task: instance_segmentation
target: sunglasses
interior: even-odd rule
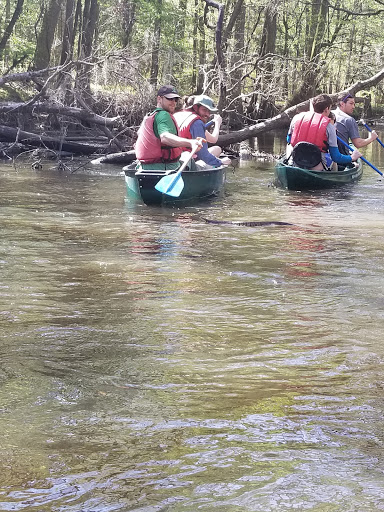
[[[180,98],[169,98],[165,96],[163,97],[165,98],[169,101],[175,101],[175,102]]]
[[[348,99],[349,98],[353,98],[353,97],[352,95],[348,93],[341,101],[345,103]]]

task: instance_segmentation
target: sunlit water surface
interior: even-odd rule
[[[362,181],[345,189],[313,193],[288,192],[271,186],[274,162],[247,162],[228,172],[225,196],[208,203],[181,209],[150,208],[128,200],[119,167],[87,167],[76,173],[58,172],[50,163],[37,172],[26,166],[1,165],[0,314],[0,511],[108,512],[209,512],[298,511],[355,512],[384,510],[384,378],[384,296],[383,214],[384,180],[366,166]],[[255,227],[206,224],[204,220],[286,221],[294,225]],[[364,152],[377,166],[384,167],[383,151],[378,144]]]

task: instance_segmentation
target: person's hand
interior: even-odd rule
[[[356,149],[352,152],[351,157],[353,162],[354,161],[355,161],[363,155]]]
[[[195,139],[190,140],[192,152],[194,151],[196,152],[200,150],[203,146],[203,142],[207,142],[206,141],[205,139],[201,137],[198,137]]]
[[[372,130],[370,134],[370,138],[372,141],[377,139],[378,135],[375,130]]]
[[[213,120],[219,127],[222,123],[222,117],[218,114],[214,114],[213,116]]]
[[[221,161],[223,165],[230,165],[232,162],[230,158],[228,157],[227,157],[220,158]]]

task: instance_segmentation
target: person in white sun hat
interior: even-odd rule
[[[214,114],[215,129],[217,133],[214,137],[210,137],[206,132],[206,124],[209,120],[212,114],[218,111],[211,98],[205,95],[194,96],[191,106],[174,114],[178,127],[180,136],[187,139],[201,137],[211,142],[216,142],[222,119],[220,115]],[[217,145],[209,147],[205,141],[202,148],[197,152],[196,163],[199,164],[203,162],[209,166],[214,167],[218,167],[224,165],[229,165],[232,161],[227,157],[219,158],[222,151],[221,147]]]

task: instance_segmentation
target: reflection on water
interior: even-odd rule
[[[384,316],[382,238],[384,184],[367,169],[361,182],[349,188],[315,193],[293,193],[272,187],[273,164],[252,162],[229,174],[225,198],[180,210],[147,207],[127,200],[122,176],[107,169],[67,174],[44,168],[39,171],[1,167],[0,342],[0,510],[78,511],[131,511],[140,512],[216,510],[227,512],[305,510],[345,512],[383,510],[383,345],[381,341]],[[230,220],[270,220],[290,222],[294,225],[257,227],[206,224],[202,218]],[[373,146],[370,158],[379,168],[383,162]]]

